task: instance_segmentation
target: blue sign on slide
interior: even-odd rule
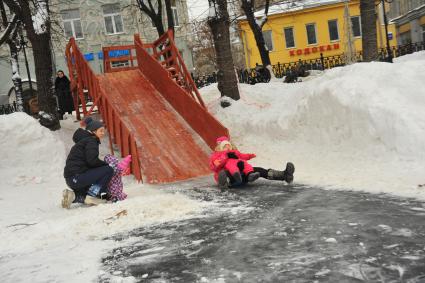
[[[127,56],[129,55],[129,50],[112,50],[110,51],[109,52],[109,57],[113,58]]]
[[[130,54],[130,50],[126,49],[128,50],[113,50],[109,51],[109,57],[111,58],[115,58],[119,57],[128,56]],[[97,55],[98,59],[101,60],[103,59],[103,52],[98,52]]]
[[[84,57],[86,61],[90,61],[94,60],[94,54],[92,53],[87,53],[83,55],[85,56]]]

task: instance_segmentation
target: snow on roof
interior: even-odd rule
[[[274,4],[269,6],[268,16],[272,15],[281,14],[292,12],[299,11],[306,9],[311,8],[327,5],[346,2],[344,0],[305,0],[301,1],[297,1],[291,2],[285,1]],[[265,9],[261,9],[254,13],[255,17],[260,17],[264,15]],[[242,20],[246,19],[246,16],[242,16],[237,19]]]
[[[425,4],[420,6],[419,6],[412,10],[402,15],[398,16],[394,18],[389,21],[389,24],[393,24],[400,20],[400,19],[405,18],[409,15],[413,14],[418,11],[424,8],[425,8]]]

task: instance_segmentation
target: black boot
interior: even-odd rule
[[[248,182],[253,182],[259,178],[260,177],[260,173],[258,172],[252,172],[248,174],[247,179]]]
[[[232,185],[236,185],[237,186],[242,184],[242,174],[241,176],[240,172],[237,172],[233,174],[232,177],[233,180]]]
[[[293,182],[294,177],[293,175],[295,171],[295,167],[293,163],[289,162],[286,164],[286,168],[284,172],[284,179],[288,184]]]
[[[223,170],[219,172],[218,177],[218,186],[220,190],[224,190],[228,189],[229,185],[229,179],[225,170]]]
[[[286,183],[290,183],[292,182],[294,178],[293,176],[295,169],[294,165],[290,162],[289,161],[286,165],[286,169],[284,171],[280,171],[272,169],[269,169],[267,179],[272,180],[280,180],[288,182]]]

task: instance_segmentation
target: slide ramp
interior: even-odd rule
[[[121,120],[134,136],[141,166],[141,171],[145,181],[149,183],[163,183],[181,180],[209,174],[207,146],[186,124],[147,79],[143,75],[138,69],[109,73],[98,76],[100,87],[107,98],[119,112]]]

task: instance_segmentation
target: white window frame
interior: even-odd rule
[[[305,25],[306,29],[307,43],[308,46],[314,46],[318,44],[317,31],[317,27],[316,23],[308,23]],[[307,26],[310,26],[308,25],[313,25],[314,27],[315,36],[316,42],[314,43],[309,43],[308,40],[309,42],[308,35]]]
[[[79,18],[66,19],[66,20],[62,18],[64,26],[64,34],[67,39],[67,37],[65,29],[65,23],[67,22],[71,24],[72,36],[77,40],[85,39],[84,38],[84,34],[81,21],[81,14]],[[77,21],[81,22],[80,23],[82,35],[82,37],[78,37],[76,36],[75,27],[74,23]],[[69,10],[63,10],[62,12],[70,11],[74,10],[78,10],[79,15],[80,13],[79,9],[71,9]]]
[[[296,43],[295,38],[294,27],[292,26],[287,26],[289,27],[284,27],[284,31],[283,35],[284,33],[285,45],[286,49],[292,49],[296,48]],[[292,33],[294,46],[290,47],[287,46],[287,40],[285,30],[287,29],[292,29]]]
[[[114,13],[109,13],[107,14],[103,13],[104,22],[105,34],[108,35],[112,35],[125,34],[124,23],[122,16],[120,12],[116,12]],[[116,32],[116,29],[115,16],[119,16],[121,18],[122,28],[123,30],[120,32]],[[114,30],[114,33],[110,33],[107,31],[106,22],[106,17],[111,17],[113,30]],[[110,5],[114,5],[112,4],[107,4]]]
[[[362,38],[362,27],[361,16],[359,15],[357,16],[351,16],[350,18],[352,29],[353,37],[356,38]],[[359,36],[355,36],[354,33],[352,21],[351,19],[353,18],[358,18],[359,22],[359,28],[360,34]]]
[[[328,30],[330,42],[339,42],[340,40],[339,28],[338,19],[330,19],[332,20],[328,20]],[[329,22],[331,22],[332,21],[336,21],[337,34],[338,38],[336,39],[331,40],[331,36],[330,31]],[[317,41],[317,38],[316,39]]]
[[[172,6],[171,9],[172,9],[173,21],[175,27],[180,27],[180,24],[178,16],[178,11],[177,6]],[[177,25],[176,22],[176,18],[177,20]]]
[[[273,52],[274,51],[274,47],[273,34],[272,30],[265,30],[261,32],[270,32],[270,34],[272,49],[270,50],[267,45],[266,42],[266,40],[264,40],[265,46],[268,50],[269,52]],[[264,35],[263,33],[263,37],[264,39]]]

